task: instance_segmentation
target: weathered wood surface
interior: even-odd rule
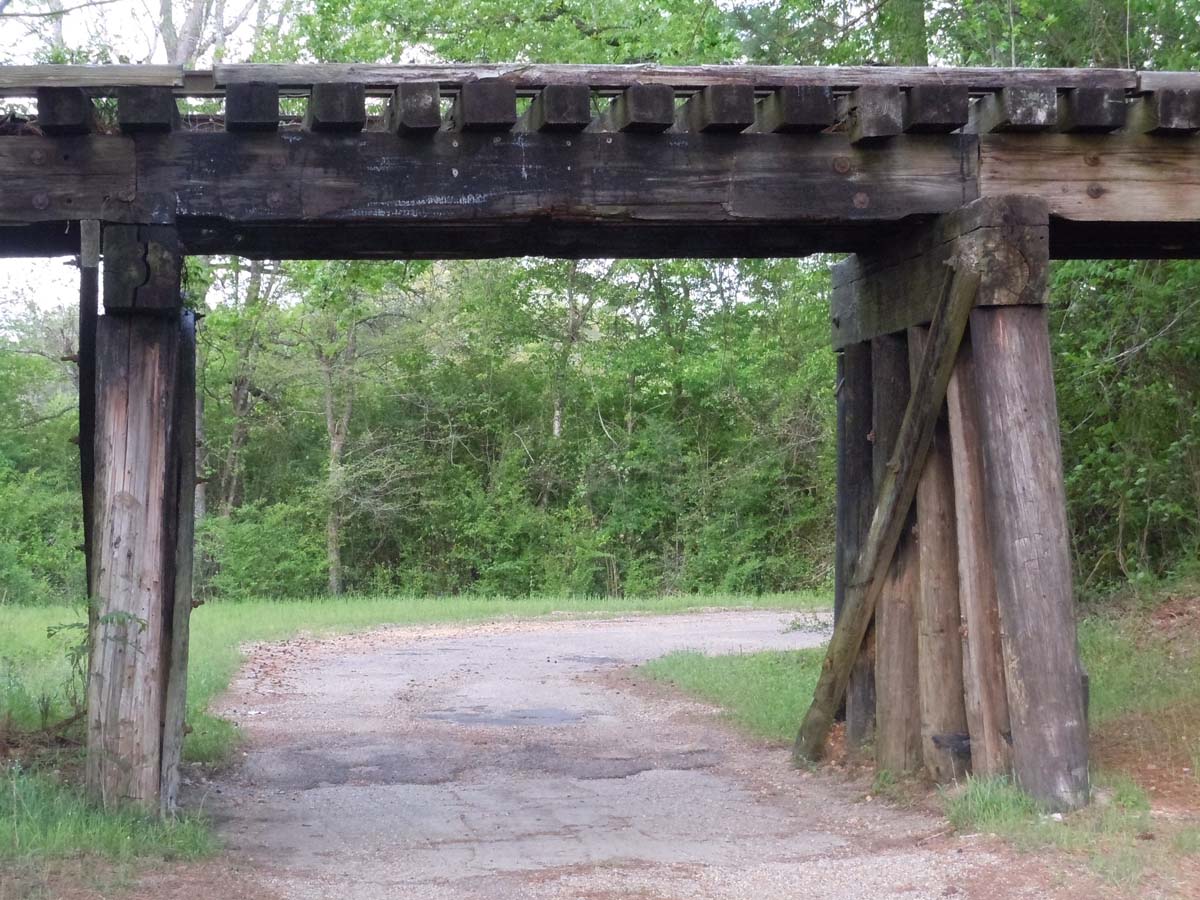
[[[858,558],[869,528],[874,503],[872,449],[872,395],[871,350],[869,343],[849,345],[838,355],[837,414],[837,468],[834,613],[836,622],[840,615],[852,574],[851,570]],[[875,712],[874,654],[873,635],[869,632],[850,677],[846,699],[846,733],[848,745],[854,749],[861,748],[873,739]]]
[[[897,774],[919,770],[922,758],[919,689],[917,610],[921,580],[915,518],[911,509],[896,512],[906,520],[875,608],[875,757],[878,768]],[[910,399],[910,358],[906,335],[902,333],[877,337],[872,341],[873,483],[879,485],[886,484]]]
[[[358,82],[373,87],[390,87],[404,80],[435,80],[449,87],[482,78],[501,78],[524,90],[536,90],[548,84],[586,84],[596,89],[617,91],[636,83],[666,84],[681,91],[696,91],[708,85],[736,81],[750,81],[761,90],[793,85],[819,85],[847,91],[863,85],[911,86],[916,85],[957,85],[980,91],[991,91],[1014,85],[1045,86],[1061,88],[1084,86],[1136,89],[1139,75],[1133,70],[849,66],[841,67],[801,66],[661,66],[650,64],[618,65],[573,65],[512,63],[481,65],[398,65],[353,63],[349,64],[239,64],[215,66],[213,79],[218,86],[251,81],[266,81],[292,88],[306,88],[317,82]]]
[[[844,128],[853,144],[877,141],[900,134],[904,128],[904,98],[896,85],[870,85],[855,89],[839,101],[838,112],[840,119],[844,119]]]
[[[304,125],[308,130],[320,132],[351,133],[360,131],[366,126],[365,88],[361,84],[320,83],[314,85],[307,104]]]
[[[1089,796],[1087,724],[1077,643],[1068,528],[1046,309],[1040,306],[978,308],[971,313],[971,333],[978,394],[986,490],[986,505],[1001,622],[1015,773],[1019,784],[1035,798],[1060,811],[1085,805]]]
[[[78,219],[110,220],[123,215],[125,207],[137,197],[134,144],[130,138],[89,136],[61,137],[12,136],[0,138],[0,221],[23,224]]]
[[[173,525],[175,529],[172,596],[164,617],[169,648],[164,705],[160,787],[160,810],[165,815],[175,814],[178,807],[182,755],[186,724],[187,672],[192,599],[196,471],[196,317],[190,310],[181,312],[177,385],[174,398],[175,430],[173,445],[176,456],[175,469],[177,476],[172,486],[175,492]]]
[[[758,102],[756,121],[750,130],[765,133],[809,133],[822,131],[835,122],[836,108],[832,89],[824,86],[787,86],[775,90]]]
[[[891,220],[916,213],[941,212],[973,199],[971,171],[954,139],[931,136],[900,136],[883,149],[853,147],[843,135],[729,135],[677,134],[660,137],[587,133],[578,135],[438,133],[429,141],[407,142],[399,152],[395,136],[377,131],[337,137],[296,132],[260,136],[177,132],[163,139],[162,150],[139,166],[139,185],[149,211],[169,208],[176,217],[269,223],[354,222],[480,223],[552,216],[568,220],[610,220],[628,224],[678,222],[723,223]]]
[[[78,346],[79,444],[86,583],[90,594],[92,572],[94,509],[96,387],[96,333],[99,308],[99,275],[101,227],[97,220],[84,220],[80,225],[80,301]]]
[[[970,334],[965,337],[946,393],[955,497],[960,609],[962,625],[963,677],[967,729],[970,739],[972,770],[978,777],[1011,775],[1010,730],[995,581],[986,516],[986,499],[978,407]]]
[[[954,274],[932,323],[927,347],[922,359],[919,377],[915,379],[894,454],[883,482],[877,486],[877,500],[870,529],[856,568],[855,581],[848,590],[840,621],[835,628],[814,693],[814,698],[797,736],[793,755],[800,761],[819,759],[866,631],[873,614],[910,510],[925,455],[942,404],[954,361],[979,284],[979,275],[963,267]]]
[[[90,792],[107,806],[130,802],[158,809],[163,711],[166,683],[163,648],[170,640],[164,615],[173,586],[163,567],[174,554],[172,479],[175,473],[170,411],[173,407],[180,331],[177,318],[108,315],[99,318],[97,334],[97,374],[95,514],[92,593],[98,615],[89,672],[86,780]]]
[[[919,679],[921,752],[926,772],[934,783],[947,784],[966,775],[970,757],[958,754],[948,736],[968,733],[964,696],[964,678],[960,613],[956,505],[949,429],[944,412],[938,420],[917,489],[915,505],[918,527],[920,586],[916,610]],[[918,358],[924,347],[926,328],[918,326],[908,330],[910,358]]]
[[[1195,222],[1200,214],[1200,141],[1195,138],[1164,139],[1146,135],[1087,135],[1047,134],[1039,135],[981,135],[979,147],[979,191],[982,196],[1027,195],[1043,198],[1053,216],[1096,222]]]
[[[157,313],[174,316],[181,304],[179,288],[182,263],[182,255],[176,229],[161,226],[108,225],[103,233],[104,267],[104,305],[107,313],[122,312]]]
[[[1058,97],[1057,128],[1064,132],[1097,133],[1111,132],[1124,126],[1129,111],[1125,93],[1119,89],[1083,87],[1063,92]]]
[[[984,133],[998,131],[1032,132],[1048,130],[1056,125],[1058,104],[1056,92],[1053,87],[1008,86],[995,93],[983,96],[972,105],[967,130],[973,133]]]
[[[518,127],[526,131],[563,132],[581,131],[592,122],[591,92],[584,85],[549,85],[537,94],[522,117]],[[436,83],[430,82],[430,87],[436,90]]]
[[[0,97],[29,96],[35,93],[38,87],[81,87],[93,92],[108,92],[124,86],[158,86],[180,88],[184,83],[183,67],[166,65],[86,65],[45,64],[41,65],[0,65]]]
[[[1044,302],[1049,251],[1049,218],[1045,203],[1036,198],[984,198],[938,219],[931,228],[917,229],[898,240],[882,242],[875,252],[860,253],[833,267],[832,339],[835,349],[930,321],[944,277],[945,265],[954,254],[961,257],[982,276],[976,302],[981,306]]]

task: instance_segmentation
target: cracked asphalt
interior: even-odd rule
[[[787,630],[792,613],[732,611],[675,616],[397,629],[320,640],[304,639],[256,647],[219,710],[242,726],[249,740],[241,764],[215,782],[191,786],[190,802],[214,813],[245,897],[447,900],[698,898],[1020,897],[1077,896],[1070,877],[1059,872],[1050,880],[1035,861],[1016,867],[992,842],[952,837],[940,817],[870,801],[865,786],[842,777],[795,771],[785,750],[735,733],[714,709],[632,676],[629,666],[683,647],[717,653],[816,646],[826,634]]]

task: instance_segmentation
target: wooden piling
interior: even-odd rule
[[[169,606],[169,646],[164,704],[160,788],[160,808],[165,816],[177,811],[186,711],[188,652],[192,603],[196,475],[196,316],[186,309],[181,313],[179,355],[175,404],[176,435],[173,443],[176,456],[174,487],[175,491],[175,546],[173,564],[173,590]]]
[[[947,403],[956,510],[960,610],[962,634],[964,697],[973,773],[978,776],[1011,775],[1010,729],[995,582],[985,510],[986,497],[973,357],[969,333],[959,350],[959,356],[947,390]]]
[[[89,789],[107,808],[131,803],[153,811],[160,809],[165,739],[172,755],[181,736],[174,725],[163,731],[169,695],[174,708],[182,703],[178,679],[173,694],[167,673],[179,659],[175,654],[176,559],[182,537],[190,544],[190,516],[185,532],[178,528],[184,451],[191,459],[191,445],[181,449],[179,435],[186,426],[179,394],[190,391],[189,380],[181,381],[180,256],[177,236],[171,229],[110,226],[104,231],[104,315],[96,320],[96,381],[91,590],[96,615],[90,633],[92,652],[89,666],[86,780]]]
[[[922,756],[926,772],[935,783],[946,784],[966,774],[970,752],[964,752],[960,737],[967,734],[960,627],[958,555],[956,531],[955,499],[948,425],[944,413],[937,422],[916,494],[916,513],[919,526],[919,552],[920,586],[916,611]],[[908,329],[910,360],[922,353],[927,330],[919,326]]]
[[[980,307],[972,311],[970,325],[978,395],[986,491],[987,516],[996,580],[1016,778],[1024,790],[1054,810],[1066,811],[1085,805],[1089,795],[1087,726],[1077,640],[1059,431],[1045,306]]]
[[[880,769],[898,773],[914,771],[920,767],[921,757],[916,621],[915,610],[921,584],[913,514],[904,514],[907,521],[875,613],[876,762]],[[882,485],[897,440],[910,391],[909,354],[905,333],[880,336],[872,341],[873,411],[874,428],[873,461],[874,482]]]
[[[837,438],[838,442],[834,620],[839,617],[849,583],[868,531],[874,503],[872,448],[872,411],[871,348],[869,341],[847,346],[838,356],[837,407]],[[861,748],[873,739],[875,717],[874,630],[868,633],[851,674],[846,697],[846,740],[851,749]]]

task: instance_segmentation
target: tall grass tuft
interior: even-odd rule
[[[30,773],[13,764],[0,774],[0,860],[67,857],[84,852],[110,860],[125,860],[149,856],[171,859],[201,857],[216,850],[216,840],[207,822],[195,814],[172,820],[160,820],[132,810],[104,811],[85,800],[78,791],[44,774]]]

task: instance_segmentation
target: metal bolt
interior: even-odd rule
[[[40,210],[44,210],[48,208],[50,201],[48,194],[44,193],[37,193],[32,198],[32,204],[35,209]]]
[[[34,165],[40,165],[44,163],[46,159],[45,151],[41,149],[35,149],[30,155],[30,162]]]
[[[843,156],[834,157],[833,164],[833,170],[839,174],[849,174],[851,167],[851,163],[849,159]]]
[[[853,204],[856,209],[866,209],[870,203],[870,198],[865,192],[856,192],[853,197]]]

